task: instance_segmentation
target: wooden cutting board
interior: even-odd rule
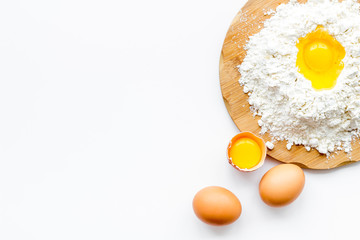
[[[247,52],[243,48],[250,36],[259,32],[263,27],[263,21],[271,16],[264,16],[264,10],[267,11],[271,9],[275,10],[278,5],[289,2],[286,0],[249,0],[234,19],[227,33],[223,46],[220,59],[220,83],[224,101],[230,115],[240,131],[251,131],[259,136],[260,128],[257,123],[259,117],[254,118],[249,109],[248,96],[243,93],[243,89],[238,82],[240,75],[236,66],[241,64]],[[286,148],[286,140],[275,144],[274,150],[268,151],[268,155],[284,163],[294,163],[304,168],[319,169],[327,169],[334,168],[358,161],[360,160],[360,144],[353,142],[352,147],[351,159],[342,151],[328,159],[323,155],[318,153],[318,151],[313,149],[308,153],[303,146],[293,146],[289,152]],[[270,140],[269,133],[261,136],[266,141]],[[305,0],[299,0],[300,4],[306,2]]]

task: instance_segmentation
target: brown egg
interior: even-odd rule
[[[304,173],[302,169],[296,165],[292,164],[281,164],[270,169],[262,178],[259,185],[259,192],[261,197],[264,202],[270,206],[275,207],[279,207],[287,205],[294,201],[298,197],[302,191],[305,182],[305,178]]]
[[[193,208],[195,213],[199,219],[208,224],[215,225],[224,225],[232,223],[240,217],[242,209],[241,204],[239,200],[233,193],[228,190],[224,188],[215,186],[210,186],[212,187],[207,187],[199,191],[195,196],[193,200]]]

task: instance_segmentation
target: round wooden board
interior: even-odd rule
[[[237,66],[241,64],[247,52],[243,48],[250,36],[257,33],[262,29],[264,20],[270,17],[263,14],[271,9],[275,10],[278,5],[289,2],[286,0],[249,0],[234,19],[227,33],[223,46],[220,59],[220,82],[223,98],[230,115],[238,128],[242,131],[250,131],[259,135],[260,129],[257,123],[259,117],[254,117],[249,109],[248,96],[243,93],[243,89],[238,82],[240,75],[238,71]],[[303,146],[293,146],[289,152],[286,148],[286,141],[276,143],[274,149],[268,152],[268,155],[282,162],[296,164],[304,168],[319,169],[327,169],[339,167],[360,160],[360,144],[352,144],[353,150],[350,157],[342,151],[332,155],[328,160],[325,155],[317,153],[319,152],[313,149],[308,153]],[[268,133],[262,136],[266,142],[271,139]],[[302,4],[307,0],[297,0]]]

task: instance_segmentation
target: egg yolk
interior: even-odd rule
[[[325,30],[322,26],[318,26],[316,30],[299,39],[297,45],[298,51],[296,64],[300,73],[306,78],[312,82],[312,87],[317,90],[331,89],[336,85],[336,81],[344,66],[342,60],[345,56],[345,50],[340,43]]]
[[[252,168],[258,164],[260,162],[261,158],[261,151],[260,147],[257,142],[252,139],[248,138],[241,138],[232,144],[229,154],[231,158],[233,163],[237,166],[242,169],[248,169]]]

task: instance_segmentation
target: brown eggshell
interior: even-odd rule
[[[281,207],[289,204],[295,200],[300,194],[304,186],[305,181],[305,177],[304,173],[302,169],[296,165],[292,164],[281,164],[270,169],[262,178],[259,185],[259,192],[262,199],[267,205],[274,207]]]
[[[215,225],[224,225],[232,223],[238,219],[241,214],[242,208],[241,204],[239,200],[233,193],[228,190],[224,188],[215,186],[210,186],[212,187],[207,187],[199,191],[195,196],[193,200],[193,208],[196,215],[199,219],[208,224]]]

